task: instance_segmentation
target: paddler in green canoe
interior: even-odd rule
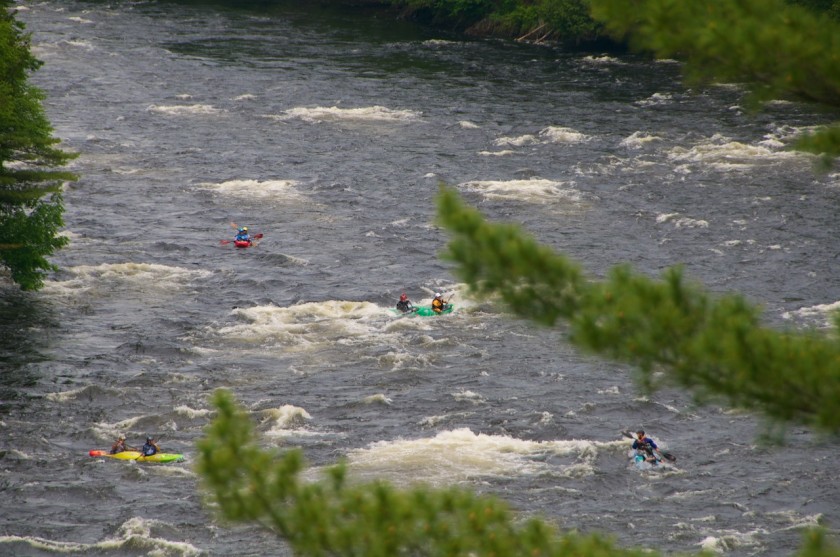
[[[127,451],[136,451],[137,449],[126,444],[126,438],[124,434],[120,434],[116,442],[111,446],[110,454],[116,454]]]
[[[396,305],[396,309],[403,313],[410,313],[418,311],[413,305],[405,293],[402,293],[399,300]]]
[[[434,299],[432,300],[431,307],[436,314],[440,314],[445,311],[449,308],[449,304],[444,300],[441,293],[435,293]]]

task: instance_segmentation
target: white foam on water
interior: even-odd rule
[[[175,289],[189,284],[192,280],[211,276],[213,272],[206,270],[193,270],[177,267],[155,264],[129,262],[125,263],[75,266],[62,269],[76,276],[68,281],[46,281],[42,291],[51,295],[72,295],[99,288],[103,292],[112,290],[116,287],[120,287],[159,292],[169,292]]]
[[[218,335],[250,343],[266,341],[278,342],[290,347],[304,348],[327,343],[334,343],[340,341],[365,340],[379,334],[379,326],[373,318],[377,317],[381,318],[382,310],[376,303],[330,300],[322,302],[309,302],[287,307],[280,307],[272,305],[236,309],[231,313],[247,322],[222,327],[217,331]]]
[[[109,446],[115,441],[120,434],[125,434],[127,438],[132,435],[132,431],[135,431],[135,426],[143,419],[143,415],[130,418],[113,423],[103,422],[98,422],[93,424],[90,429],[96,438],[103,442],[107,442]],[[136,434],[136,438],[144,437],[145,433],[141,434]],[[133,445],[129,439],[128,445]]]
[[[78,395],[86,391],[90,387],[86,386],[80,388],[67,391],[46,394],[45,398],[53,402],[65,402],[70,400],[74,400]]]
[[[516,137],[500,137],[493,141],[496,146],[509,146],[520,147],[522,146],[540,143],[539,139],[533,135],[524,135]]]
[[[662,138],[658,136],[646,134],[640,131],[636,131],[628,137],[619,142],[621,146],[634,149],[640,149],[646,144],[662,140]]]
[[[205,409],[195,409],[185,405],[180,405],[173,409],[176,414],[191,419],[202,418],[214,415],[216,412],[215,410]]]
[[[481,127],[480,126],[472,122],[468,121],[459,121],[458,124],[462,129],[478,129]]]
[[[672,94],[668,93],[655,93],[646,99],[636,102],[637,105],[646,107],[649,106],[653,106],[670,104],[673,100]]]
[[[389,406],[394,402],[383,393],[378,393],[373,395],[368,396],[363,399],[362,402],[367,405],[380,405]]]
[[[669,223],[674,225],[675,228],[709,228],[709,223],[705,220],[686,217],[678,213],[667,213],[665,214],[660,214],[656,216],[656,224],[662,224]]]
[[[429,416],[422,419],[419,423],[419,425],[429,428],[435,427],[440,424],[452,419],[464,419],[474,414],[473,412],[458,412],[454,413],[448,413],[443,415]]]
[[[226,111],[207,104],[181,105],[159,105],[153,104],[146,108],[147,112],[157,113],[174,116],[196,116],[219,115]]]
[[[450,394],[456,401],[463,402],[469,402],[476,405],[486,403],[486,398],[479,394],[469,390],[463,390]]]
[[[681,147],[675,147],[665,153],[667,158],[674,163],[701,164],[708,165],[719,170],[748,170],[757,164],[793,160],[807,160],[805,155],[791,151],[778,150],[774,147],[770,147],[766,140],[763,144],[753,145],[731,140],[719,134],[717,134],[689,148]]]
[[[582,193],[570,185],[574,182],[565,182],[536,178],[522,180],[496,181],[472,181],[459,184],[461,188],[481,194],[487,199],[515,200],[536,203],[553,203],[570,202],[574,204],[582,203]]]
[[[594,474],[594,461],[602,444],[583,440],[553,441],[526,441],[507,436],[476,434],[466,428],[441,432],[432,438],[402,439],[374,443],[367,448],[350,451],[348,455],[350,472],[357,477],[371,479],[385,479],[398,484],[421,482],[440,485],[461,483],[484,477],[508,477],[552,474],[558,476],[577,477]],[[548,463],[544,460],[547,453],[568,458],[566,464]]]
[[[494,151],[496,152],[488,151],[480,151],[477,153],[481,156],[506,156],[515,154],[516,152],[512,150],[502,150],[500,151]]]
[[[376,362],[382,368],[390,369],[390,371],[398,371],[403,369],[422,368],[420,369],[429,367],[434,359],[434,355],[423,353],[396,352],[392,351],[377,357]],[[425,321],[425,318],[417,318],[415,319],[407,319],[402,321]]]
[[[840,301],[826,304],[818,304],[813,306],[805,307],[792,311],[783,313],[782,317],[788,320],[796,318],[812,319],[817,318],[822,322],[823,326],[828,327],[833,326],[833,319],[840,310]]]
[[[310,108],[298,107],[287,110],[281,116],[271,116],[279,120],[298,119],[311,123],[328,122],[347,122],[400,123],[414,122],[420,118],[422,113],[410,110],[396,110],[377,105],[377,106],[355,108],[340,108],[336,106],[328,107],[316,107]]]
[[[704,536],[702,540],[696,544],[703,550],[718,553],[725,553],[736,549],[753,548],[760,546],[759,536],[766,535],[768,532],[762,529],[757,529],[747,532],[740,532],[733,530],[725,530],[717,532],[712,532]]]
[[[266,409],[259,412],[261,421],[261,427],[267,428],[264,434],[271,437],[285,436],[292,432],[298,433],[308,421],[312,420],[311,415],[303,408],[287,404],[277,408]]]
[[[605,389],[600,389],[596,391],[599,394],[606,394],[619,395],[621,394],[620,390],[618,386],[613,386]]]
[[[539,136],[545,139],[547,142],[555,144],[574,144],[586,142],[592,139],[592,137],[570,128],[565,127],[549,126],[539,132]]]
[[[270,180],[262,181],[250,179],[238,179],[217,183],[203,183],[198,186],[227,196],[254,199],[300,199],[304,197],[296,189],[298,182],[294,180]]]
[[[624,65],[624,62],[616,58],[609,56],[605,55],[599,56],[589,55],[581,58],[580,60],[586,64],[595,65]]]

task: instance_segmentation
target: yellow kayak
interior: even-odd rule
[[[105,457],[123,460],[132,460],[140,462],[156,462],[160,463],[180,461],[184,459],[184,454],[168,453],[157,453],[151,456],[142,456],[142,452],[129,450],[114,454],[110,454],[109,450],[90,450],[88,454],[92,457]]]

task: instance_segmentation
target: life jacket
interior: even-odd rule
[[[407,300],[403,301],[404,300],[401,300],[397,302],[396,307],[398,310],[405,313],[411,310],[412,306],[411,302]]]
[[[445,304],[442,299],[436,298],[434,298],[431,304],[432,310],[438,313],[443,311]]]
[[[144,456],[151,456],[157,453],[157,449],[153,444],[147,443],[142,447],[142,452]]]
[[[644,450],[650,452],[657,447],[655,443],[652,439],[646,437],[640,440],[638,439],[634,441],[633,446],[634,449],[639,449]]]

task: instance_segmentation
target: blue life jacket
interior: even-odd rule
[[[643,441],[635,440],[632,446],[633,449],[639,449],[644,450],[650,452],[654,449],[659,449],[655,443],[652,439],[645,437]]]
[[[143,445],[142,450],[143,456],[151,456],[155,454],[156,454],[157,450],[155,446],[149,443],[147,443]]]

